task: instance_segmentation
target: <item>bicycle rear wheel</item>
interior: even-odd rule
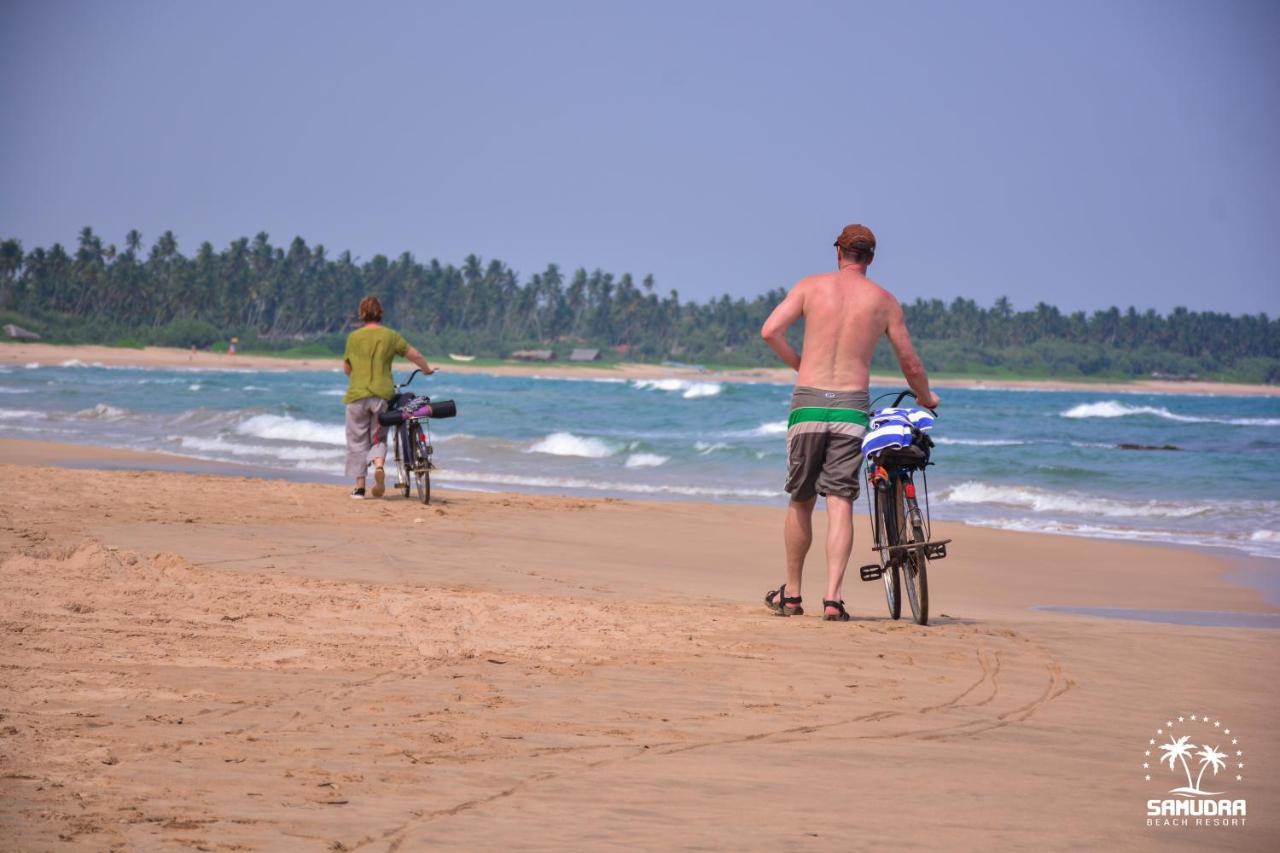
[[[912,548],[904,554],[902,563],[903,567],[903,577],[914,621],[920,625],[928,625],[928,598],[927,569],[928,561],[923,548]],[[905,524],[904,529],[910,530],[910,543],[922,543],[927,541],[920,519],[920,512],[915,498],[903,497],[903,507]]]
[[[415,479],[418,497],[424,505],[429,505],[431,493],[430,475],[428,469],[424,469],[418,472]]]
[[[898,562],[894,553],[888,550],[887,546],[898,545],[898,538],[895,507],[898,503],[896,485],[891,481],[882,488],[878,488],[874,491],[876,532],[875,541],[883,549],[878,552],[890,618],[896,620],[901,618],[901,580]]]

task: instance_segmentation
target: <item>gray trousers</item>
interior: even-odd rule
[[[387,401],[378,397],[367,397],[346,404],[345,431],[347,451],[345,467],[346,476],[352,478],[365,476],[369,459],[384,458],[386,454],[385,429],[378,422],[378,414],[387,409]]]

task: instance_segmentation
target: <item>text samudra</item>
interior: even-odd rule
[[[1162,800],[1150,799],[1147,803],[1147,817],[1175,816],[1180,817],[1207,817],[1211,816],[1246,817],[1246,799],[1231,800],[1218,800],[1208,799],[1202,800],[1184,799],[1180,800],[1166,799]]]

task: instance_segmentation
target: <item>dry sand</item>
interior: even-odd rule
[[[71,346],[6,342],[0,346],[0,364],[40,363],[57,365],[73,360],[90,365],[166,368],[298,370],[337,370],[341,362],[336,358],[287,358],[259,355],[235,355],[155,347],[139,349],[82,345]],[[792,383],[796,374],[788,368],[757,368],[703,373],[695,368],[634,363],[611,366],[568,365],[561,363],[517,364],[474,366],[449,360],[433,359],[432,366],[452,372],[515,376],[646,379],[678,378],[738,382]],[[1161,381],[1103,382],[1059,380],[1002,380],[952,377],[933,381],[937,388],[977,388],[1019,390],[1077,390],[1107,393],[1206,394],[1256,396],[1280,396],[1280,386],[1202,381]],[[885,374],[871,377],[875,385],[903,385],[902,376]]]
[[[1275,724],[1278,632],[1078,618],[1027,609],[1038,603],[1275,612],[1257,593],[1228,580],[1241,566],[1200,552],[937,525],[956,540],[949,558],[932,566],[933,626],[887,621],[880,586],[851,579],[845,589],[855,622],[769,616],[758,599],[780,577],[779,509],[447,492],[431,508],[400,499],[354,502],[338,487],[224,476],[72,468],[87,464],[151,466],[157,457],[9,440],[0,444],[0,759],[0,848],[18,850],[499,850],[1195,849],[1275,850],[1280,839],[1280,733]],[[1168,788],[1142,779],[1147,742],[1172,714],[1220,717],[1248,750],[1249,768],[1234,790],[1250,802],[1245,828],[1148,829],[1143,802]],[[865,519],[859,519],[855,562],[867,553]],[[821,599],[815,563],[807,603]]]

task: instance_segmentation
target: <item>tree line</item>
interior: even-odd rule
[[[503,358],[516,348],[594,345],[641,360],[670,359],[744,365],[775,363],[757,331],[785,291],[779,288],[750,299],[725,296],[701,302],[682,300],[676,289],[660,291],[653,278],[578,269],[568,275],[555,263],[525,278],[500,261],[470,255],[459,265],[419,261],[406,252],[393,259],[380,254],[364,261],[295,238],[287,247],[273,245],[266,233],[236,240],[221,250],[204,241],[189,258],[169,231],[145,248],[141,233],[131,230],[119,247],[84,227],[73,250],[59,244],[27,251],[17,239],[0,240],[0,313],[54,341],[212,346],[238,335],[249,349],[339,351],[361,297],[372,292],[382,300],[388,321],[434,352],[458,351]],[[1280,382],[1280,322],[1263,314],[1238,316],[1178,308],[1165,315],[1133,308],[1067,313],[1045,303],[1017,311],[1006,297],[985,308],[969,299],[919,300],[904,304],[909,326],[931,370],[1039,375],[1138,376],[1156,372]],[[892,354],[883,346],[877,353],[877,367],[893,368]]]

